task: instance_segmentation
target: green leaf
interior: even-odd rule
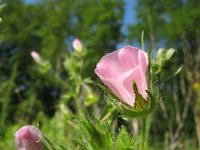
[[[120,130],[119,134],[117,136],[116,140],[113,145],[113,150],[117,149],[118,150],[134,150],[139,149],[139,143],[138,139],[131,136],[127,131],[125,127],[122,127]]]
[[[80,135],[80,139],[78,142],[81,148],[83,149],[90,150],[88,149],[94,150],[98,150],[103,149],[108,150],[112,147],[113,135],[112,130],[108,124],[104,124],[102,125],[99,121],[95,119],[91,120],[87,115],[85,118],[81,118],[79,119],[80,123],[79,128]]]

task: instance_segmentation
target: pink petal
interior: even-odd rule
[[[42,134],[39,129],[33,126],[28,125],[26,126],[25,126],[21,128],[16,132],[15,137],[16,148],[19,150],[42,150],[43,148],[42,149],[42,144],[40,143],[42,138]]]
[[[147,85],[145,75],[141,70],[139,67],[140,66],[136,67],[134,71],[132,71],[130,75],[126,78],[123,84],[123,85],[130,94],[132,94],[134,92],[133,87],[133,82],[135,82],[137,86],[139,94],[140,93],[146,100],[147,94],[145,90],[147,90]]]
[[[118,56],[121,63],[125,69],[125,70],[129,70],[137,66],[138,64],[138,57],[139,49],[131,46],[127,46],[121,49],[120,50]]]
[[[115,85],[116,84],[112,84],[115,83],[116,80],[115,79],[107,78],[101,78],[101,80],[112,92],[115,96],[121,100],[123,99],[119,92],[119,91]],[[119,81],[118,84],[120,84]]]
[[[34,59],[40,59],[40,56],[38,52],[34,51],[33,52],[32,50],[31,55]]]
[[[121,74],[124,70],[124,69],[118,58],[118,52],[120,51],[116,51],[111,53],[110,53],[104,56],[97,65],[95,71],[96,74],[101,78],[110,78],[115,77]]]
[[[80,39],[77,38],[73,40],[72,45],[75,50],[80,51],[82,50],[84,46]]]
[[[41,58],[38,52],[34,51],[31,52],[31,57],[36,61],[34,62],[40,63],[41,62]]]
[[[135,99],[135,95],[133,89],[125,87],[128,85],[124,86],[124,83],[131,74],[134,74],[135,70],[136,69],[133,69],[126,72],[122,73],[121,74],[121,75],[115,78],[100,78],[105,85],[112,91],[114,95],[118,97],[119,99],[120,100],[127,104],[131,106],[134,106]],[[132,80],[131,83],[133,83]]]
[[[138,57],[139,61],[139,64],[143,65],[142,66],[142,68],[145,74],[146,74],[147,69],[148,65],[148,56],[146,52],[142,51],[140,51],[139,54],[139,59]]]

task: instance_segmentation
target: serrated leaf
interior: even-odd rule
[[[92,120],[88,117],[87,117],[83,119],[79,119],[80,123],[80,137],[81,141],[79,143],[83,149],[88,149],[86,150],[92,149],[90,150],[110,149],[112,146],[113,134],[111,129],[109,128],[111,127],[106,124],[102,125],[98,120]]]
[[[117,136],[116,140],[113,145],[113,150],[117,149],[120,150],[130,150],[139,149],[139,144],[136,138],[133,138],[127,131],[125,127],[122,127],[120,130],[119,134]]]

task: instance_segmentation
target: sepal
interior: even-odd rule
[[[121,101],[114,95],[112,93],[107,87],[101,84],[98,84],[98,85],[104,92],[105,99],[107,103],[112,105],[116,110],[120,112],[122,116],[126,116],[135,118],[142,117],[152,112],[156,108],[157,102],[155,98],[151,93],[150,91],[146,91],[148,95],[148,97],[149,98],[145,99],[139,94],[137,86],[135,82],[133,83],[133,87],[136,97],[134,105],[134,107],[131,106]]]

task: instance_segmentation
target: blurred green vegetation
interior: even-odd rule
[[[166,61],[165,65],[159,66],[161,71],[157,74],[160,78],[160,83],[153,79],[153,83],[160,84],[162,92],[162,97],[157,111],[152,115],[148,121],[148,137],[147,149],[168,149],[173,150],[177,149],[190,150],[195,150],[199,148],[200,140],[200,25],[200,0],[159,0],[155,2],[154,0],[138,0],[135,7],[137,17],[136,24],[127,26],[129,34],[125,35],[121,31],[125,5],[125,1],[119,0],[39,0],[32,4],[28,4],[21,0],[2,0],[1,4],[6,4],[0,14],[2,21],[0,24],[0,149],[4,150],[14,149],[14,139],[13,135],[18,128],[26,124],[33,124],[40,127],[46,137],[47,137],[54,143],[62,144],[69,149],[92,149],[92,147],[98,149],[109,149],[114,142],[113,149],[137,149],[137,140],[132,136],[133,128],[133,121],[122,118],[117,112],[112,112],[103,99],[103,93],[98,88],[96,84],[98,81],[94,73],[95,66],[99,59],[106,53],[116,49],[119,44],[128,39],[131,45],[139,43],[142,31],[144,31],[145,48],[150,54],[153,59],[159,47],[168,49],[171,48],[177,49],[172,60]],[[71,44],[74,38],[79,38],[85,46],[84,50],[80,52],[74,50]],[[46,64],[44,65],[38,64],[32,59],[30,54],[33,50],[37,51]],[[104,120],[108,111],[113,115],[104,124]],[[176,76],[172,76],[181,65],[183,69]],[[91,117],[94,122],[90,121],[87,116]],[[78,120],[77,115],[82,118]],[[99,126],[102,122],[104,126]],[[93,137],[89,134],[93,132]],[[96,134],[98,137],[94,138]]]

